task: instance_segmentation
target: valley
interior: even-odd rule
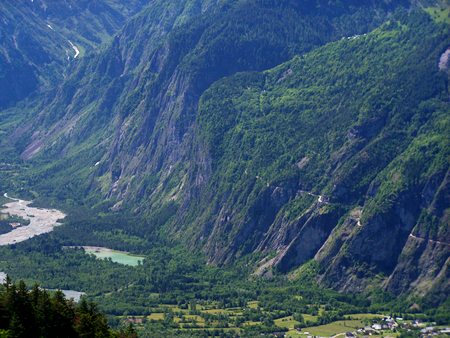
[[[40,337],[60,337],[49,323],[63,313],[70,337],[135,338],[179,337],[183,338],[326,337],[363,337],[370,336],[412,338],[449,335],[450,316],[450,3],[446,0],[388,0],[384,1],[292,0],[109,0],[3,1],[0,10],[0,192],[0,337],[29,338],[38,322]]]

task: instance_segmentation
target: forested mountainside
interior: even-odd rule
[[[105,52],[84,60],[64,83],[54,91],[55,95],[32,104],[37,105],[32,122],[20,126],[11,140],[19,139],[23,158],[28,159],[36,155],[56,159],[51,165],[56,169],[47,168],[42,176],[37,177],[42,183],[64,167],[77,172],[78,181],[70,184],[77,190],[70,197],[70,190],[64,189],[67,198],[77,198],[95,189],[104,197],[111,197],[119,201],[125,196],[135,204],[151,193],[156,202],[165,200],[158,198],[172,190],[168,185],[157,197],[150,181],[167,182],[169,174],[176,180],[184,176],[186,160],[190,155],[197,102],[203,91],[218,78],[249,68],[259,70],[272,66],[304,51],[344,36],[362,33],[377,26],[395,6],[368,2],[320,8],[312,2],[300,3],[285,1],[274,4],[263,1],[250,1],[212,6],[200,1],[203,7],[193,5],[188,1],[172,6],[156,2],[143,14],[128,24]],[[189,15],[194,17],[206,8],[208,13],[178,26],[180,16],[185,19],[185,7],[191,8]],[[27,137],[33,135],[31,142],[27,144]],[[142,201],[144,206],[153,201]],[[73,165],[75,157],[78,164]],[[46,150],[38,153],[45,146]]]
[[[41,86],[46,87],[52,86],[61,79],[65,69],[77,58],[90,51],[106,41],[121,28],[129,18],[143,8],[150,1],[146,0],[119,1],[111,0],[90,1],[86,0],[79,1],[67,0],[55,1],[41,0],[25,1],[5,0],[0,3],[0,39],[1,43],[0,54],[0,109],[10,106],[34,92]]]
[[[394,17],[381,27],[366,35],[349,37],[302,56],[264,73],[243,73],[216,83],[203,95],[198,114],[198,129],[210,157],[209,173],[198,172],[211,177],[197,200],[200,207],[193,212],[193,225],[204,219],[196,233],[203,237],[207,252],[213,262],[224,262],[235,256],[257,251],[273,257],[261,267],[260,272],[273,265],[285,272],[314,258],[323,268],[322,281],[343,290],[363,290],[367,276],[389,277],[384,283],[388,289],[398,292],[412,289],[423,291],[432,288],[448,293],[449,282],[447,273],[450,237],[448,225],[449,115],[447,73],[438,71],[438,60],[450,43],[448,30],[438,27],[424,14],[404,15]]]
[[[10,119],[3,143],[2,162],[19,154],[29,169],[0,182],[2,189],[17,190],[28,184],[39,196],[52,197],[71,205],[88,205],[99,212],[131,212],[147,221],[151,228],[142,230],[143,236],[156,230],[168,238],[205,253],[210,263],[227,264],[250,254],[256,274],[268,276],[278,272],[287,273],[313,259],[319,266],[318,281],[342,291],[363,291],[374,282],[395,293],[432,294],[438,298],[449,293],[448,265],[449,261],[449,98],[447,61],[440,67],[439,60],[450,45],[448,20],[407,1],[260,1],[180,1],[155,1],[125,25],[106,48],[78,61],[66,78],[43,97],[31,98],[21,111],[25,119],[17,119],[17,108],[2,114]]]

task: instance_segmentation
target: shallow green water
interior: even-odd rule
[[[125,265],[134,266],[138,266],[140,261],[141,263],[145,257],[132,255],[128,253],[124,252],[117,251],[105,248],[95,248],[83,247],[86,253],[95,255],[99,259],[110,259],[114,262]]]

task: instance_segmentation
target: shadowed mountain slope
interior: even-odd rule
[[[116,1],[112,0],[90,1],[85,0],[79,1],[66,0],[56,1],[41,0],[29,1],[19,1],[5,0],[0,5],[0,93],[0,109],[10,106],[34,92],[41,86],[46,87],[52,86],[61,79],[65,69],[86,52],[93,50],[102,43],[108,41],[125,23],[132,16],[144,7],[148,0]]]

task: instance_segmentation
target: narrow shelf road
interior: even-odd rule
[[[414,234],[410,234],[409,237],[419,240],[424,241],[429,241],[430,243],[434,243],[436,244],[450,246],[450,243],[446,243],[441,241],[431,240],[433,239],[427,239],[413,235]]]

